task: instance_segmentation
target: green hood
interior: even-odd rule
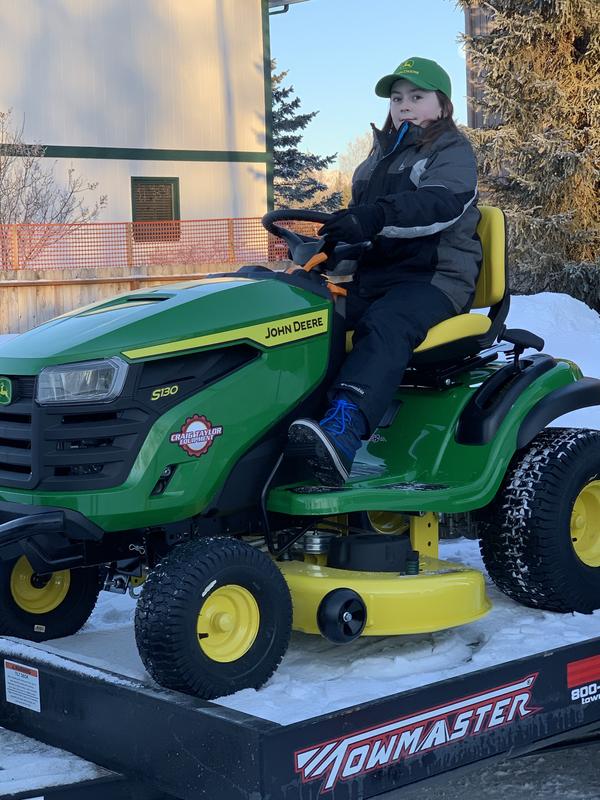
[[[234,276],[230,278],[207,279],[137,291],[73,311],[2,343],[0,347],[0,375],[36,375],[45,366],[104,358],[119,355],[127,360],[163,356],[176,351],[195,349],[204,346],[202,339],[220,331],[231,331],[325,307],[327,302],[311,293],[277,281],[244,279]],[[223,337],[224,342],[233,339],[231,335]]]

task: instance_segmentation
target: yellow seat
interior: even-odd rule
[[[472,309],[489,309],[488,314],[472,313],[458,315],[442,322],[430,329],[426,338],[414,351],[413,364],[428,363],[470,356],[493,344],[501,329],[508,311],[509,297],[507,282],[506,231],[504,214],[498,207],[480,206],[481,219],[477,229],[482,245],[483,259]],[[351,333],[347,338],[347,350],[351,350]]]
[[[451,342],[467,337],[485,335],[491,327],[491,320],[487,315],[472,313],[459,315],[444,321],[430,329],[424,342],[413,351],[417,353]]]
[[[506,293],[506,238],[504,214],[496,207],[482,206],[478,208],[482,216],[477,229],[482,245],[483,261],[476,288],[476,293],[472,308],[493,308],[504,300]],[[442,322],[430,329],[426,338],[414,351],[418,354],[466,338],[485,336],[492,329],[492,316],[473,313],[456,316]]]

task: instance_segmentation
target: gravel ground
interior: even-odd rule
[[[419,786],[409,787],[381,796],[387,800],[485,800],[597,800],[600,796],[600,741],[560,750],[552,751],[495,763],[490,767],[482,769],[477,768]]]

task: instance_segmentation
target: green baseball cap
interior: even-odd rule
[[[449,76],[443,68],[433,60],[414,57],[406,60],[399,65],[394,72],[381,78],[376,85],[375,92],[378,96],[389,98],[393,84],[398,80],[405,79],[411,82],[420,88],[431,91],[436,90],[440,91],[451,99],[451,81]]]

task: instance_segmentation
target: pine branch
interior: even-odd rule
[[[467,131],[476,152],[486,200],[501,206],[510,216],[513,259],[533,270],[550,270],[557,275],[564,265],[598,261],[600,222],[600,2],[593,0],[459,0],[458,4],[465,9],[482,9],[492,16],[486,33],[462,37],[479,87],[473,107],[495,123],[493,127]]]
[[[293,86],[282,85],[288,71],[276,73],[276,62],[272,61],[273,107],[273,131],[274,187],[275,203],[277,207],[308,207],[323,210],[334,210],[339,207],[341,200],[341,193],[324,194],[328,187],[315,176],[326,169],[335,161],[337,154],[325,156],[304,152],[299,149],[302,141],[302,133],[317,114],[317,111],[300,113],[301,103],[300,99],[294,96]]]

